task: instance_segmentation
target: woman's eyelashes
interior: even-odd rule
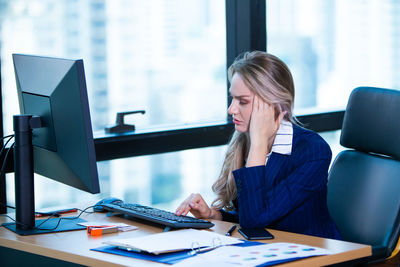
[[[242,97],[231,97],[235,100],[237,100],[240,105],[246,105],[250,103],[251,102],[247,99]]]
[[[232,98],[232,102],[234,102],[240,105],[241,106],[245,106],[252,102],[253,101],[253,97],[249,94],[232,95],[230,94],[228,95]]]

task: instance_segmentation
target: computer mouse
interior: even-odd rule
[[[108,198],[103,199],[98,202],[94,205],[93,210],[96,212],[102,212],[107,211],[103,208],[102,204],[113,204],[121,202],[124,202],[120,199],[112,197],[108,197]]]

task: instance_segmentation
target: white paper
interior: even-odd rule
[[[173,265],[177,267],[190,266],[205,266],[205,264],[210,265],[218,263],[218,266],[255,266],[278,260],[288,260],[298,258],[303,258],[315,256],[332,254],[331,252],[325,249],[300,244],[288,243],[272,243],[261,245],[244,247],[232,246],[224,246],[203,254],[199,254],[192,258],[189,258]]]
[[[187,249],[195,249],[201,247],[209,247],[242,243],[243,241],[237,238],[226,236],[205,230],[185,229],[183,230],[177,230],[133,238],[125,239],[117,239],[104,242],[104,243],[129,249],[144,251],[157,254]]]

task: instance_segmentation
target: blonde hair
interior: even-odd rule
[[[273,105],[276,111],[276,116],[285,111],[284,119],[295,123],[296,120],[292,113],[295,93],[293,79],[290,71],[286,64],[277,57],[262,51],[255,51],[251,52],[247,52],[237,57],[228,70],[229,83],[235,73],[239,74],[248,88],[266,102]],[[232,171],[244,167],[250,146],[250,139],[248,133],[242,133],[235,131],[230,141],[219,177],[212,187],[213,191],[217,194],[217,198],[213,201],[212,206],[217,209],[224,208],[230,211],[233,207],[232,202],[237,196],[237,191]]]

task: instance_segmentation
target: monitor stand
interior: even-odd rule
[[[69,231],[76,230],[85,230],[87,227],[83,226],[77,224],[79,223],[87,222],[82,219],[73,217],[62,217],[58,218],[54,218],[37,220],[35,222],[35,228],[27,229],[18,228],[16,223],[3,223],[2,226],[22,236],[39,234],[59,232]]]
[[[4,223],[1,225],[20,235],[29,235],[45,233],[87,229],[86,227],[76,224],[85,221],[74,217],[70,219],[66,218],[54,218],[38,220],[35,221],[34,188],[34,174],[32,136],[32,129],[42,127],[40,117],[29,115],[14,115],[13,119],[15,136],[14,155],[15,185],[16,222],[10,223]]]

